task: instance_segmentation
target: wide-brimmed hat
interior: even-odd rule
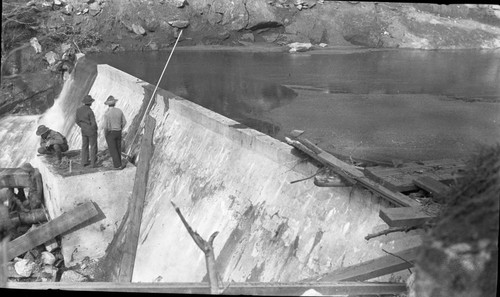
[[[37,129],[36,134],[38,136],[42,135],[49,131],[50,131],[50,129],[44,125],[39,125]]]
[[[90,95],[87,95],[83,98],[82,103],[85,104],[89,104],[95,101]]]
[[[32,165],[29,163],[25,163],[23,164],[22,164],[20,168],[23,170],[28,172],[33,170],[34,169]]]
[[[118,100],[119,99],[115,99],[113,96],[109,96],[105,102],[104,103],[104,104],[109,105],[115,104]]]

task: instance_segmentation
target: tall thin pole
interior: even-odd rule
[[[135,134],[134,137],[131,142],[130,145],[129,149],[127,153],[127,157],[130,157],[130,152],[132,148],[132,146],[137,136],[140,132],[142,128],[142,125],[144,121],[146,115],[149,111],[149,108],[153,101],[153,99],[155,95],[163,76],[166,70],[173,53],[182,34],[183,30],[181,30],[179,34],[171,52],[164,67],[160,77],[151,96],[151,97],[147,106],[144,114],[139,125],[139,128]]]

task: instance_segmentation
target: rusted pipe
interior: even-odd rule
[[[44,210],[45,209],[37,209],[27,212],[16,212],[9,214],[12,224],[16,226],[23,224],[31,224],[47,222],[49,220],[48,219]]]

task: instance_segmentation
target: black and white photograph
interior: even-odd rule
[[[160,294],[279,296],[398,297],[497,297],[500,184],[500,4],[496,2],[460,2],[281,0],[2,0],[0,128],[0,294],[53,294],[65,296],[76,293],[95,295]]]

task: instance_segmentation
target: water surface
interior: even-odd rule
[[[327,150],[355,157],[383,160],[399,159],[418,160],[468,156],[478,144],[500,142],[500,51],[490,50],[431,51],[413,50],[370,50],[332,51],[325,53],[240,52],[227,50],[185,50],[177,48],[162,80],[160,87],[281,140],[293,129],[306,130],[305,136]],[[153,84],[157,83],[170,52],[124,52],[116,54],[102,54],[89,56],[97,62],[109,64]]]

